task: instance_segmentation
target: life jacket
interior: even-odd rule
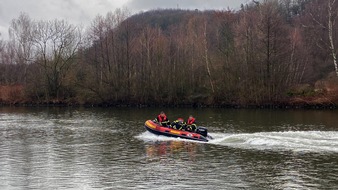
[[[163,118],[161,115],[159,115],[157,116],[158,122],[168,121],[167,120],[167,118],[165,114]]]
[[[188,118],[187,124],[190,125],[194,124],[196,119],[192,117],[193,118]]]

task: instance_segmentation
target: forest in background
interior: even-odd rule
[[[338,104],[338,72],[337,63],[338,29],[337,16],[338,0],[260,0],[241,6],[241,10],[211,10],[207,11],[171,9],[154,10],[131,15],[126,9],[118,9],[103,16],[99,15],[93,20],[90,27],[84,28],[70,24],[65,20],[32,20],[27,14],[23,13],[11,22],[8,40],[0,40],[0,103],[5,104],[54,104],[74,105],[78,104],[99,105],[172,105],[215,106],[300,106],[313,105],[334,106]]]

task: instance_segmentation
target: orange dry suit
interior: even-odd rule
[[[163,116],[159,115],[158,115],[156,119],[155,117],[155,122],[157,122],[161,125],[164,126],[168,126],[169,125],[169,121],[166,115]]]

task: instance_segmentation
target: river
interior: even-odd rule
[[[237,109],[143,108],[42,108],[2,107],[0,111],[0,189],[193,189],[338,189],[338,110],[277,110]],[[153,135],[144,129],[144,122],[148,119],[153,119],[162,109],[171,120],[193,114],[197,119],[199,125],[207,127],[214,139],[206,143],[165,137]]]

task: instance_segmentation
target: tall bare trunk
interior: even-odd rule
[[[329,36],[330,48],[332,56],[335,69],[336,74],[338,77],[338,73],[337,58],[336,51],[333,38],[333,27],[335,19],[333,15],[332,15],[333,13],[332,6],[335,4],[336,0],[333,0],[331,4],[331,0],[328,3],[328,21],[328,26]]]
[[[213,83],[211,75],[210,66],[209,58],[208,54],[207,39],[207,34],[206,30],[207,28],[207,24],[205,21],[204,34],[204,44],[205,56],[205,60],[207,69],[207,73],[209,78],[210,86],[211,84],[212,93],[214,93],[215,92]]]

